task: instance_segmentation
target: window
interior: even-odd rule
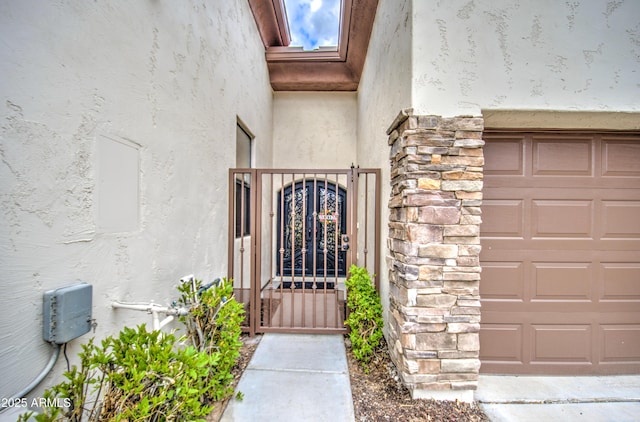
[[[239,123],[237,124],[236,139],[236,168],[251,168],[252,164],[252,141],[253,137],[248,130],[244,129],[242,125]]]
[[[250,235],[250,185],[241,178],[237,178],[235,186],[235,237],[237,238]]]
[[[235,191],[235,238],[250,235],[250,174],[245,174],[244,176],[240,175],[236,176]],[[251,168],[252,162],[252,143],[253,137],[243,124],[238,121],[236,133],[236,168],[241,168],[246,169]]]

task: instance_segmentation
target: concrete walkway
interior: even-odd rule
[[[475,397],[492,422],[565,421],[587,421],[591,422],[608,421],[624,422],[640,420],[640,376],[581,376],[569,377],[505,376],[481,375]]]
[[[222,416],[222,421],[276,421],[281,422],[296,421],[333,422],[354,421],[354,413],[343,335],[318,335],[280,334],[266,333],[262,338],[248,366],[240,379],[237,390],[243,393],[244,397],[242,401],[231,399]]]
[[[244,401],[231,399],[222,417],[223,422],[268,421],[287,422],[291,421],[338,422],[355,420],[343,335],[302,335],[265,333],[237,387],[244,395]],[[599,376],[562,377],[507,376],[480,375],[478,388],[474,396],[492,422],[586,421],[590,422],[611,421],[619,422],[640,420],[640,376]]]

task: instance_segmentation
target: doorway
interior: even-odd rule
[[[278,192],[278,226],[277,249],[282,251],[282,259],[277,261],[277,275],[303,276],[308,275],[323,276],[327,275],[346,276],[346,251],[348,247],[347,236],[346,189],[334,182],[314,178],[310,180],[300,180],[285,187]]]

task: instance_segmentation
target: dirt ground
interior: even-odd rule
[[[355,416],[356,422],[371,422],[404,421],[408,422],[429,421],[462,421],[485,422],[489,420],[478,406],[465,403],[427,400],[412,400],[409,391],[397,381],[395,369],[389,358],[387,353],[379,353],[369,365],[369,372],[365,373],[361,366],[353,357],[349,348],[347,348],[347,358],[349,367]],[[253,338],[243,335],[242,339],[243,343],[239,360],[233,371],[235,387],[259,343],[260,335]],[[207,419],[208,422],[218,422],[228,401],[217,404]]]
[[[380,353],[374,357],[368,366],[370,372],[366,373],[362,367],[354,358],[349,348],[347,348],[347,357],[349,366],[353,401],[356,421],[363,422],[404,421],[408,422],[427,421],[463,421],[484,422],[489,420],[478,405],[451,401],[413,400],[408,390],[399,382],[395,368],[386,352]]]

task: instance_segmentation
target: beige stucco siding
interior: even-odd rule
[[[386,132],[399,111],[411,105],[411,12],[412,6],[410,0],[394,1],[381,0],[379,4],[358,92],[358,139],[357,150],[358,162],[362,167],[381,168],[381,204],[382,226],[381,230],[383,239],[387,236],[388,207],[386,202],[390,196],[390,175],[388,139]],[[388,309],[389,297],[388,270],[386,256],[388,252],[384,240],[381,249],[381,270],[378,276],[381,281],[381,296],[385,309]]]
[[[603,0],[560,2],[553,0],[528,1],[494,0],[458,0],[443,2],[414,0],[412,20],[412,106],[417,114],[433,114],[449,116],[466,114],[477,115],[484,109],[528,109],[588,111],[638,111],[640,52],[638,17],[640,13],[640,3],[634,0],[609,1]]]
[[[348,168],[352,163],[356,165],[356,133],[357,111],[356,94],[349,92],[275,92],[274,97],[273,167],[278,168]]]
[[[30,0],[5,2],[0,5],[0,177],[0,269],[2,317],[0,321],[0,397],[10,397],[33,380],[49,359],[50,348],[42,339],[42,292],[82,281],[92,284],[97,338],[112,334],[125,326],[151,321],[143,312],[110,309],[111,300],[168,302],[176,297],[175,285],[181,276],[192,273],[206,280],[226,274],[227,169],[235,165],[236,120],[238,116],[256,136],[255,164],[271,166],[272,98],[262,44],[247,1],[213,2],[184,1],[178,2],[81,1],[57,2]],[[69,344],[68,356],[74,356],[89,335]],[[64,364],[61,358],[49,382],[60,381]]]

